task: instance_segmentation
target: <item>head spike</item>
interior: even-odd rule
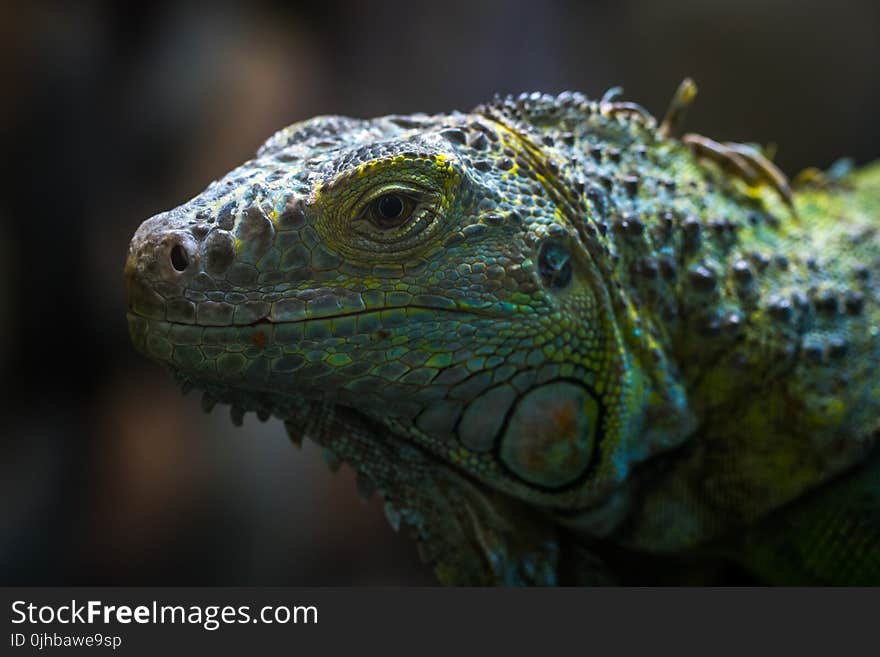
[[[692,79],[688,77],[681,82],[671,100],[669,106],[662,122],[658,130],[659,135],[663,138],[675,137],[681,128],[687,111],[694,101],[698,91],[697,85]]]
[[[600,100],[600,105],[610,103],[623,96],[623,88],[620,86],[616,86],[608,89],[603,95]]]

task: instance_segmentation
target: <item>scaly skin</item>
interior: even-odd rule
[[[712,157],[709,141],[675,139],[640,107],[607,97],[598,102],[567,92],[556,97],[534,94],[496,100],[467,114],[394,116],[368,120],[321,116],[280,130],[256,155],[188,203],[145,221],[132,239],[125,271],[131,336],[140,351],[168,365],[185,386],[203,388],[206,406],[230,403],[235,422],[248,410],[282,418],[295,442],[308,435],[327,447],[328,459],[352,464],[364,493],[379,490],[393,525],[406,521],[441,580],[448,583],[603,583],[631,580],[625,563],[657,563],[657,573],[640,566],[639,581],[662,579],[666,563],[700,564],[678,581],[711,581],[715,559],[733,559],[766,582],[880,583],[880,464],[872,451],[880,430],[880,236],[880,165],[839,177],[818,176],[787,205],[785,183],[762,158]]]

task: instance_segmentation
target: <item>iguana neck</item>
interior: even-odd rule
[[[880,171],[877,165],[826,189],[806,191],[795,196],[796,215],[784,211],[770,199],[757,203],[720,190],[707,192],[705,212],[677,213],[678,238],[670,250],[678,262],[677,275],[665,281],[630,263],[628,289],[643,302],[659,331],[666,334],[699,424],[686,455],[676,460],[669,471],[652,482],[649,500],[631,526],[630,544],[649,549],[681,549],[744,526],[834,477],[865,457],[880,433],[880,384],[875,372],[880,359],[880,307],[875,279],[880,268],[880,243],[877,225]]]
[[[607,287],[617,302],[617,325],[650,377],[681,384],[696,422],[687,457],[677,460],[669,474],[656,478],[642,526],[636,519],[632,544],[649,548],[690,546],[761,516],[826,481],[859,460],[875,441],[880,413],[880,387],[872,370],[880,363],[878,294],[870,277],[880,275],[880,244],[877,227],[880,169],[876,166],[844,181],[797,195],[791,206],[769,187],[750,187],[713,164],[697,160],[681,142],[661,138],[641,116],[610,122],[596,113],[573,137],[561,128],[545,128],[545,145],[559,154],[558,177],[578,195],[570,205],[572,215],[583,209],[579,227],[591,256],[604,267]],[[651,417],[663,417],[664,401],[646,414],[645,432],[651,429]],[[672,432],[692,425],[671,423]]]
[[[704,416],[717,406],[750,396],[754,387],[798,376],[800,363],[831,364],[844,371],[877,348],[870,330],[877,325],[875,288],[870,281],[870,271],[876,271],[880,250],[876,221],[880,168],[876,167],[824,189],[799,193],[792,208],[768,187],[750,187],[712,164],[697,160],[680,141],[661,138],[642,115],[609,118],[594,108],[574,135],[565,132],[565,117],[541,132],[547,150],[558,153],[550,171],[575,192],[569,211],[577,215],[587,249],[599,244],[592,254],[620,308],[616,319],[625,333],[651,334],[653,342],[678,370],[693,406]]]

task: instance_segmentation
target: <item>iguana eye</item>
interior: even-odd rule
[[[340,203],[341,215],[347,218],[347,228],[355,235],[358,242],[368,248],[375,243],[404,245],[409,244],[415,245],[414,240],[423,238],[423,232],[436,223],[441,197],[439,193],[428,186],[408,181],[397,180],[392,182],[384,182],[373,186],[361,194],[353,204]]]
[[[396,193],[388,193],[382,195],[371,202],[367,209],[367,217],[377,228],[384,229],[399,227],[411,218],[416,202],[406,196]]]

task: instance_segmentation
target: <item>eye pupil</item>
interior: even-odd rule
[[[400,196],[393,194],[388,194],[381,197],[377,203],[377,209],[381,218],[387,220],[393,220],[399,218],[404,210],[404,203]]]

